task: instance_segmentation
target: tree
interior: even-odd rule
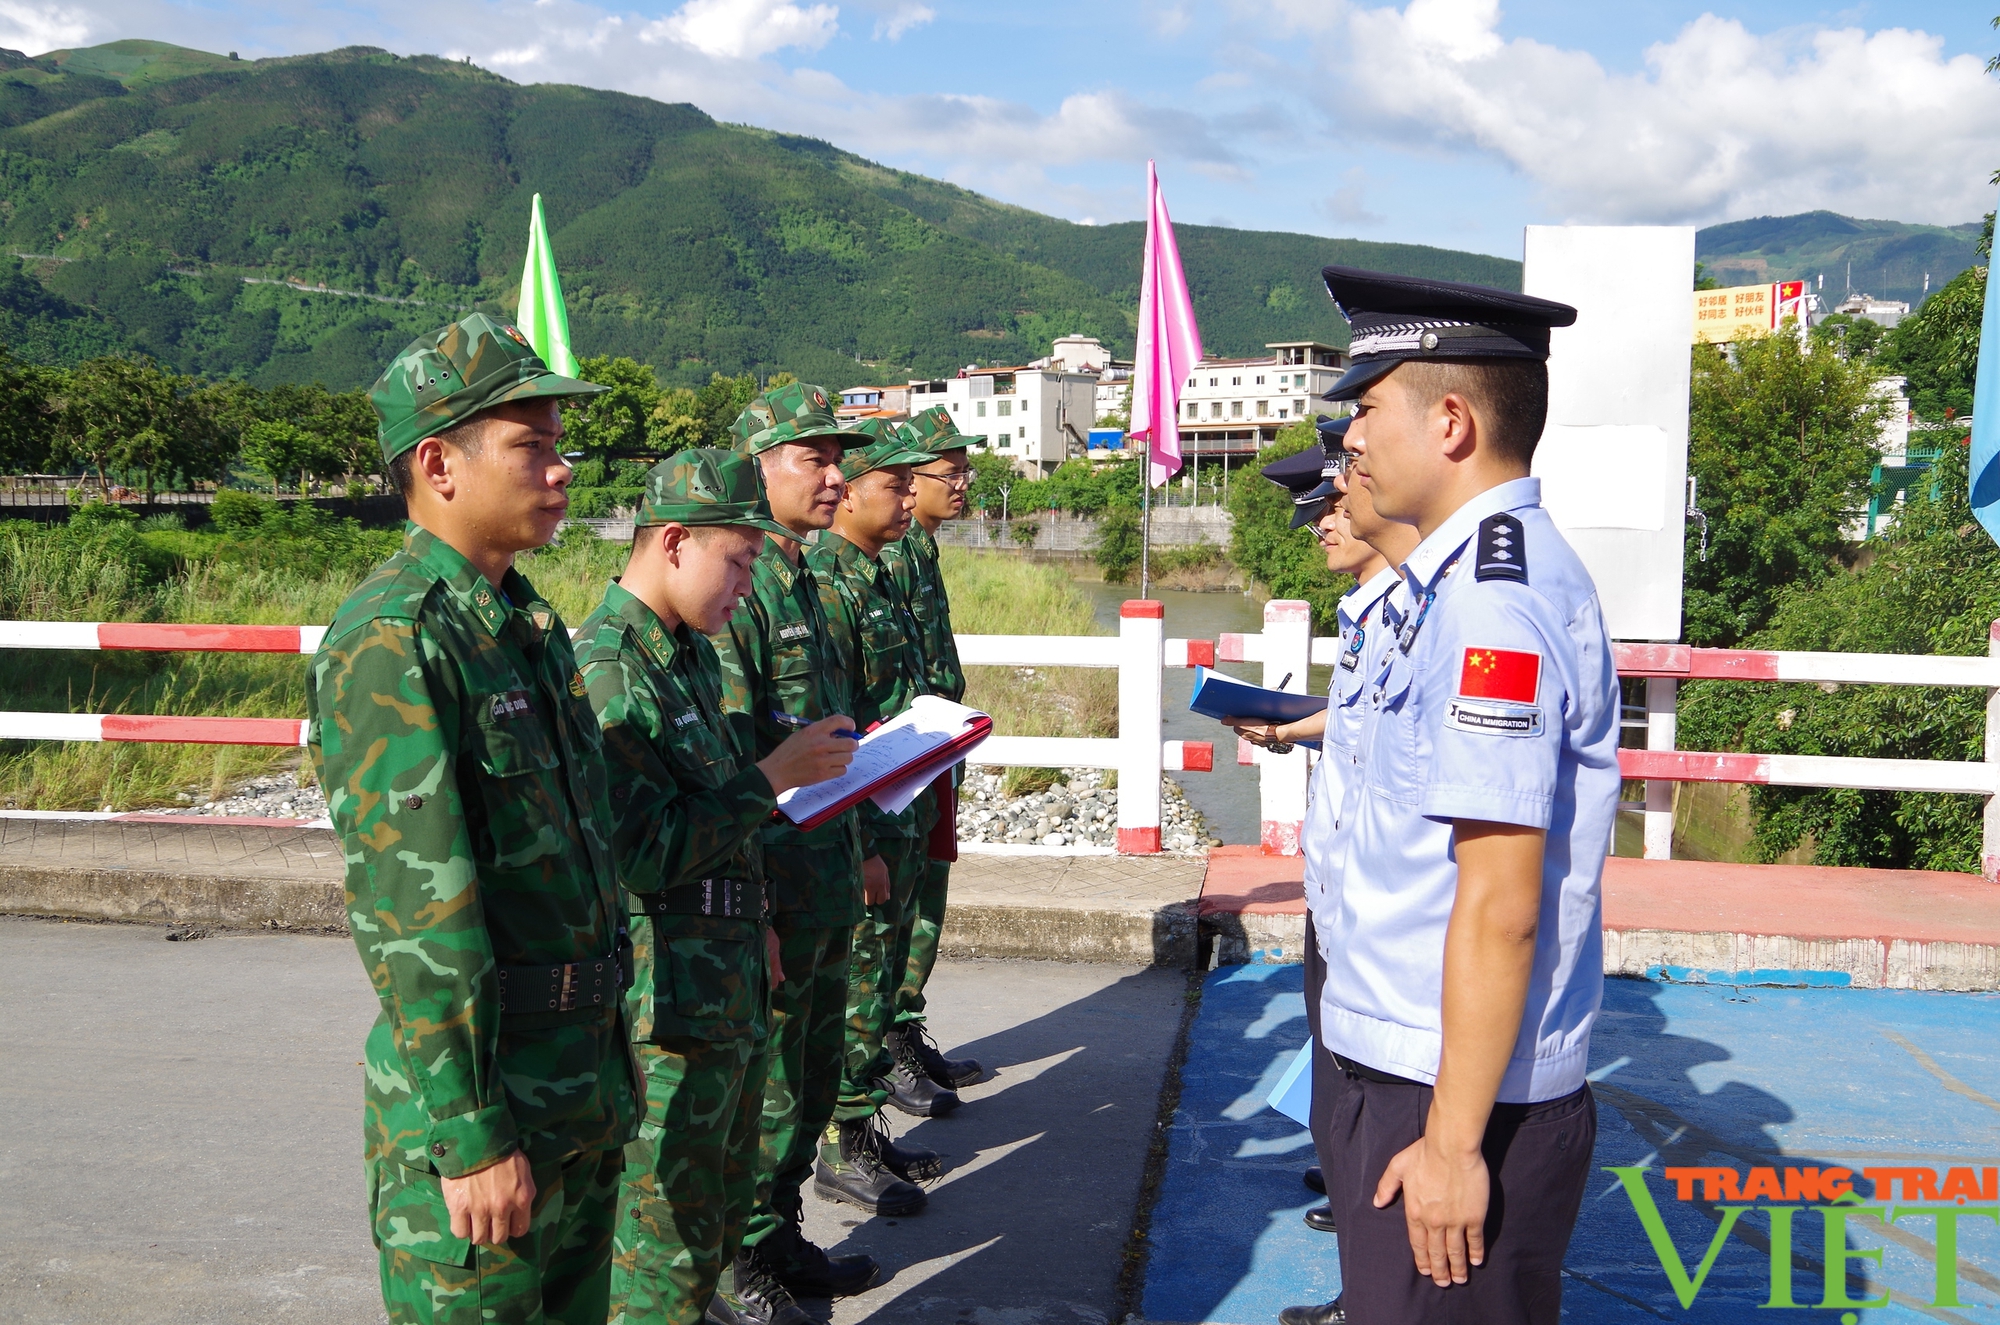
[[[86,361],[64,377],[60,395],[52,399],[56,445],[51,451],[58,463],[75,463],[94,470],[108,488],[113,470],[125,477],[139,475],[150,499],[161,479],[187,481],[212,471],[227,453],[229,438],[192,398],[197,385],[194,380],[170,375],[148,360],[108,357]]]
[[[1288,491],[1253,471],[1318,443],[1314,423],[1304,420],[1281,428],[1273,445],[1258,453],[1241,477],[1231,484],[1228,506],[1234,521],[1229,556],[1239,568],[1266,587],[1273,597],[1306,600],[1313,606],[1315,622],[1322,632],[1337,631],[1335,608],[1341,595],[1353,587],[1352,577],[1328,571],[1318,540],[1306,530],[1289,528],[1294,509]]]
[[[1825,343],[1844,359],[1870,359],[1876,352],[1887,331],[1882,325],[1870,319],[1843,313],[1837,313],[1826,316],[1810,330],[1814,341]]]
[[[1789,650],[1984,655],[1991,621],[2000,618],[2000,550],[1973,518],[1967,496],[1967,449],[1960,440],[1944,446],[1927,483],[1916,483],[1889,530],[1870,544],[1876,556],[1856,573],[1842,570],[1782,591],[1768,626],[1746,641],[1755,647]],[[1983,758],[1986,695],[1977,689],[1699,681],[1684,686],[1679,708],[1680,742],[1685,748],[1924,760],[1977,761]],[[1973,796],[1875,791],[1758,787],[1751,789],[1755,851],[1764,860],[1775,860],[1810,839],[1817,864],[1979,872],[1981,849],[1981,804]]]
[[[244,463],[270,477],[273,495],[279,492],[283,478],[309,470],[320,450],[319,439],[314,434],[292,422],[281,420],[258,420],[243,431],[240,455]]]
[[[639,456],[652,453],[649,433],[653,414],[663,395],[651,369],[628,357],[594,356],[579,361],[579,377],[610,389],[595,395],[568,398],[562,412],[566,431],[565,448],[604,458]]]
[[[1093,557],[1108,584],[1122,584],[1128,581],[1141,556],[1141,531],[1138,513],[1128,506],[1121,505],[1109,509],[1098,522]]]
[[[1980,329],[1986,291],[1987,267],[1972,267],[1959,274],[1930,296],[1916,313],[1888,332],[1878,360],[1883,368],[1906,376],[1913,410],[1921,417],[1937,422],[1945,418],[1947,410],[1962,415],[1971,412]]]
[[[64,375],[62,371],[22,362],[0,346],[0,468],[10,473],[38,472],[47,469],[55,436],[51,397],[60,391]]]
[[[1728,353],[1713,345],[1695,345],[1691,394],[1689,466],[1708,525],[1708,555],[1700,557],[1696,525],[1688,526],[1684,630],[1688,642],[1704,646],[1732,646],[1764,626],[1786,586],[1816,582],[1836,572],[1846,547],[1845,526],[1865,504],[1876,453],[1873,443],[1889,402],[1873,393],[1878,371],[1865,361],[1846,361],[1824,342],[1802,344],[1789,325],[1779,333],[1735,344]]]

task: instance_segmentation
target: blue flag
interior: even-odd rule
[[[1989,264],[1976,373],[1974,411],[1969,460],[1970,503],[1979,522],[1996,541],[2000,541],[2000,283],[1993,280]]]

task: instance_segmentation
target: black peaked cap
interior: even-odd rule
[[[1298,453],[1262,467],[1260,472],[1268,479],[1286,488],[1295,508],[1290,528],[1296,529],[1318,518],[1325,496],[1315,491],[1322,486],[1324,472],[1330,458],[1324,444],[1309,446]]]
[[[1350,368],[1323,399],[1350,400],[1401,362],[1416,360],[1519,359],[1544,361],[1548,358],[1551,328],[1572,325],[1578,316],[1574,307],[1533,296],[1488,287],[1329,265],[1321,272],[1328,292],[1351,325]]]

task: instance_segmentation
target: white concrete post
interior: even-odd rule
[[[1156,854],[1162,850],[1161,782],[1163,773],[1162,728],[1162,676],[1164,641],[1164,609],[1161,601],[1125,600],[1120,609],[1121,659],[1119,669],[1119,740],[1117,848],[1121,854]]]
[[[1989,795],[1984,803],[1982,843],[1982,873],[1989,882],[2000,881],[2000,796]],[[2000,764],[2000,689],[1991,689],[1987,695],[1984,758],[1988,766]],[[2000,621],[1994,621],[1989,628],[1989,657],[2000,657]]]
[[[1300,851],[1300,838],[1306,806],[1309,771],[1306,750],[1295,748],[1282,756],[1260,749],[1255,752],[1255,761],[1260,767],[1261,849],[1267,855],[1297,855]],[[1300,600],[1270,600],[1264,607],[1263,686],[1302,694],[1308,692],[1311,645],[1311,604]]]
[[[1645,784],[1644,859],[1672,860],[1674,784],[1664,780],[1648,780]],[[1649,677],[1646,681],[1647,749],[1671,751],[1676,748],[1677,703],[1677,680],[1670,677]]]

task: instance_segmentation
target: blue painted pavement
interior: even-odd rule
[[[1930,1217],[1904,1217],[1889,1229],[1857,1209],[1835,1249],[1873,1255],[1849,1260],[1846,1293],[1856,1302],[1890,1293],[1886,1308],[1823,1308],[1826,1249],[1822,1215],[1808,1208],[1793,1217],[1793,1309],[1763,1307],[1771,1297],[1770,1218],[1761,1208],[1740,1217],[1689,1308],[1683,1308],[1623,1188],[1602,1166],[1650,1166],[1649,1189],[1688,1273],[1696,1271],[1723,1215],[1706,1201],[1679,1201],[1660,1168],[1849,1167],[1865,1197],[1864,1167],[2000,1166],[2000,995],[1696,985],[1613,979],[1593,1042],[1592,1075],[1599,1106],[1597,1166],[1566,1264],[1564,1319],[1586,1325],[1652,1322],[1888,1322],[2000,1320],[2000,1223],[1967,1216],[1958,1231],[1958,1307],[1934,1307],[1938,1233]],[[1142,1310],[1146,1322],[1269,1325],[1284,1306],[1328,1301],[1338,1293],[1337,1237],[1306,1229],[1300,1215],[1319,1201],[1299,1180],[1314,1158],[1309,1134],[1263,1102],[1307,1036],[1299,965],[1226,967],[1208,977],[1193,1032],[1165,1175],[1152,1216]]]

